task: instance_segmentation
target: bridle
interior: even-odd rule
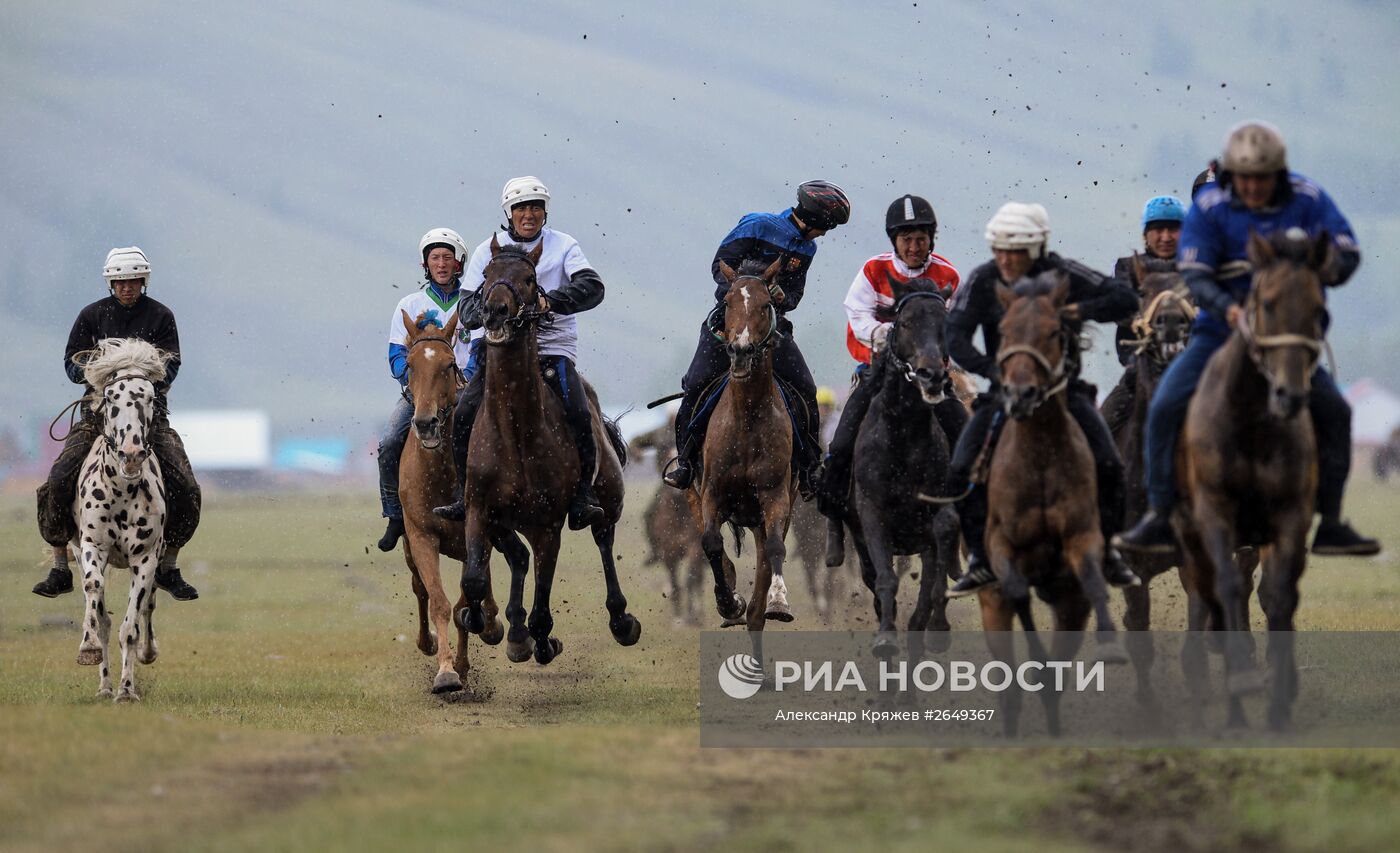
[[[1262,376],[1273,386],[1279,384],[1264,363],[1264,356],[1268,350],[1275,349],[1302,348],[1308,353],[1309,363],[1306,375],[1310,383],[1312,370],[1319,362],[1325,343],[1320,332],[1313,336],[1295,333],[1285,333],[1270,335],[1256,335],[1253,330],[1253,315],[1259,311],[1258,299],[1251,299],[1244,311],[1237,327],[1246,345],[1248,354]]]
[[[527,309],[527,302],[521,296],[514,283],[502,277],[494,280],[483,292],[482,303],[484,307],[493,292],[498,288],[504,287],[515,301],[517,310],[503,322],[518,330],[528,325],[541,323],[552,312],[533,309]],[[527,255],[511,253],[513,257],[527,263],[534,273],[536,265]]]
[[[776,307],[771,300],[766,307],[769,321],[767,330],[763,338],[754,345],[750,358],[757,359],[767,350],[777,345],[783,337],[778,331],[779,320]],[[726,349],[733,357],[733,349],[728,343],[724,330],[724,306],[721,302],[707,320],[707,329]],[[767,282],[758,276],[745,275],[736,277],[730,288],[742,281],[749,280],[758,281],[767,289]]]
[[[432,343],[442,344],[447,350],[448,356],[452,365],[456,387],[460,389],[465,384],[466,380],[459,365],[457,365],[453,342],[445,336],[433,335],[426,335],[418,338],[411,342],[408,348],[409,353],[421,344]],[[440,424],[446,424],[451,410],[455,405],[455,400],[450,398],[448,402],[439,408],[437,412],[438,419]],[[411,400],[408,384],[405,383],[402,394],[405,400]]]
[[[1061,344],[1061,354],[1058,362],[1052,365],[1048,358],[1037,348],[1024,344],[1002,345],[998,351],[997,364],[1000,369],[1011,358],[1017,355],[1027,355],[1047,373],[1046,385],[1039,387],[1039,395],[1030,408],[1031,412],[1054,396],[1066,390],[1069,382],[1069,377],[1066,369],[1069,350],[1069,341],[1067,333],[1062,329],[1055,334]],[[1005,405],[1010,406],[1012,401],[1008,399]]]
[[[894,340],[900,331],[899,317],[904,307],[914,300],[925,298],[933,298],[946,309],[946,300],[940,293],[933,291],[917,290],[905,294],[895,303],[894,310],[895,318],[890,340],[885,347],[885,356],[890,366],[896,370],[901,378],[917,386],[920,385],[916,369],[908,362],[898,355]],[[949,361],[948,357],[945,353],[943,361],[946,370]]]
[[[1158,293],[1132,323],[1131,328],[1138,337],[1123,342],[1133,348],[1136,354],[1148,353],[1150,357],[1157,357],[1149,350],[1157,340],[1154,322],[1158,313],[1168,307],[1174,307],[1182,311],[1189,322],[1196,318],[1198,310],[1186,294],[1176,288],[1169,288]]]
[[[116,376],[104,383],[104,390],[120,382],[130,380],[139,380],[154,384],[150,377],[137,373],[130,373]],[[105,444],[112,452],[117,453],[121,451],[112,435],[108,430],[106,425],[112,423],[104,417],[104,425],[102,433],[102,437]],[[149,450],[149,446],[145,440],[145,433],[149,426],[149,413],[145,417],[140,419],[142,430],[142,443],[143,449]],[[154,411],[154,400],[152,414]]]

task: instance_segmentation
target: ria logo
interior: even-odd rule
[[[725,694],[734,699],[746,699],[756,694],[761,687],[764,674],[761,666],[757,660],[748,654],[739,653],[731,656],[722,663],[718,672],[718,682]]]

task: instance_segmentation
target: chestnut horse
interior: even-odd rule
[[[775,283],[782,259],[766,267],[759,261],[745,261],[737,272],[722,262],[719,269],[730,285],[724,300],[724,343],[730,359],[729,377],[710,418],[702,450],[701,472],[689,494],[692,512],[701,533],[701,546],[711,565],[717,609],[726,626],[746,624],[754,643],[754,657],[762,661],[761,636],[766,620],[792,621],[782,574],[786,537],[797,488],[791,469],[793,428],[773,373],[773,349],[780,337],[775,303],[782,302],[781,290]],[[758,559],[752,601],[747,603],[736,590],[735,565],[725,553],[720,528],[723,523],[753,531]]]
[[[518,530],[529,542],[535,566],[535,595],[527,626],[523,598],[528,563],[513,566],[507,615],[507,657],[516,663],[533,656],[538,664],[549,664],[563,647],[554,636],[550,601],[563,524],[580,475],[576,446],[560,400],[546,385],[539,366],[537,326],[548,314],[537,309],[541,294],[535,272],[542,245],[527,253],[514,246],[500,247],[493,238],[482,287],[486,346],[484,398],[471,435],[464,489],[466,557],[461,582],[466,605],[464,620],[469,632],[480,633],[486,625],[481,606],[492,598],[488,563],[491,546]],[[610,632],[620,645],[631,646],[640,639],[641,623],[627,611],[627,601],[619,585],[613,553],[615,528],[622,511],[624,450],[616,444],[602,420],[594,391],[586,386],[598,450],[594,483],[606,517],[591,528],[603,564]]]
[[[447,521],[431,512],[433,507],[451,501],[455,483],[452,461],[453,423],[456,397],[463,378],[455,361],[452,342],[459,321],[455,313],[444,329],[427,323],[422,315],[416,321],[401,311],[406,331],[408,392],[414,404],[413,429],[416,439],[405,443],[400,466],[400,491],[405,523],[404,554],[419,607],[419,631],[417,646],[424,654],[437,656],[438,668],[431,690],[436,694],[462,690],[462,680],[469,668],[466,633],[458,622],[465,602],[461,598],[453,607],[442,586],[439,554],[458,560],[465,559],[462,522]],[[488,596],[483,607],[489,626],[480,633],[483,641],[494,646],[504,635],[495,598]],[[529,555],[520,539],[511,533],[495,543],[512,566],[528,564]],[[457,626],[458,639],[455,659],[448,640],[449,623]]]
[[[1075,342],[1067,331],[1061,315],[1071,284],[1064,274],[1051,272],[1013,288],[998,285],[998,297],[1006,311],[1000,324],[1002,340],[997,354],[1008,419],[993,454],[987,481],[989,513],[986,534],[987,554],[1001,587],[979,592],[981,615],[989,647],[998,659],[1009,662],[1013,656],[1012,615],[1019,616],[1033,655],[1043,661],[1046,652],[1035,634],[1030,602],[1032,587],[1054,612],[1053,660],[1071,660],[1077,653],[1090,610],[1095,614],[1099,660],[1121,664],[1128,659],[1117,639],[1108,605],[1108,589],[1101,570],[1105,544],[1100,529],[1094,461],[1087,442],[1070,414],[1065,397]],[[1004,731],[1010,736],[1016,733],[1020,699],[1018,691],[1005,691],[1001,697]],[[1059,733],[1058,695],[1052,690],[1041,690],[1050,735]]]
[[[1264,679],[1252,662],[1247,605],[1247,580],[1231,561],[1240,546],[1256,546],[1262,563],[1259,594],[1270,634],[1267,653],[1270,666],[1268,724],[1275,729],[1289,725],[1298,676],[1293,655],[1293,619],[1299,600],[1298,584],[1306,564],[1305,538],[1312,522],[1318,473],[1315,435],[1311,417],[1303,415],[1322,346],[1324,307],[1321,271],[1327,268],[1332,243],[1326,231],[1313,238],[1292,229],[1267,240],[1252,232],[1247,249],[1254,279],[1239,327],[1210,360],[1189,406],[1176,466],[1180,494],[1172,519],[1186,556],[1181,572],[1184,585],[1204,602],[1211,628],[1226,631],[1224,645],[1230,726],[1246,723],[1239,697],[1264,688]]]

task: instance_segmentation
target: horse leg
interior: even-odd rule
[[[845,563],[845,533],[843,524],[840,520],[826,519],[826,541],[824,561],[827,568],[837,568]]]
[[[1202,544],[1214,569],[1215,596],[1223,617],[1225,666],[1227,693],[1230,699],[1230,725],[1244,725],[1243,707],[1238,704],[1239,697],[1262,690],[1264,686],[1263,677],[1252,661],[1249,649],[1251,639],[1248,635],[1249,625],[1242,617],[1244,612],[1241,600],[1244,596],[1243,579],[1234,562],[1235,538],[1226,520],[1236,518],[1232,506],[1199,505],[1194,515]]]
[[[1155,658],[1154,643],[1149,633],[1151,612],[1150,580],[1145,579],[1141,585],[1123,590],[1125,605],[1123,620],[1126,646],[1134,667],[1136,682],[1136,698],[1140,705],[1151,706],[1155,700],[1151,679],[1151,671]]]
[[[893,563],[894,555],[881,519],[876,517],[876,509],[858,490],[855,497],[856,512],[859,517],[865,555],[869,561],[869,570],[866,569],[865,556],[862,560],[863,575],[874,594],[878,634],[872,648],[874,656],[889,659],[898,653],[896,620],[899,578]]]
[[[722,628],[739,624],[745,613],[746,604],[742,596],[733,589],[733,568],[725,554],[717,508],[714,501],[707,493],[702,499],[701,547],[710,564],[714,579],[714,594],[718,612],[723,619]]]
[[[428,611],[429,593],[420,576],[417,565],[412,556],[412,546],[404,547],[404,554],[405,562],[410,572],[412,588],[418,603],[419,629],[417,648],[425,655],[435,655],[437,651],[437,641],[430,629]]]
[[[1078,578],[1080,586],[1094,613],[1096,626],[1096,660],[1111,664],[1126,663],[1130,659],[1118,639],[1109,609],[1108,588],[1102,573],[1103,545],[1102,535],[1098,529],[1092,529],[1066,538],[1063,545],[1064,557],[1068,569]]]
[[[673,618],[680,621],[683,617],[682,595],[683,591],[679,582],[679,571],[680,567],[674,559],[666,559],[661,561],[667,573],[669,582],[671,603],[673,612]]]
[[[753,647],[753,657],[762,664],[762,633],[765,627],[768,609],[767,602],[773,579],[772,565],[769,561],[769,552],[766,546],[767,535],[763,526],[753,529],[755,541],[756,561],[756,570],[752,598],[748,604],[746,615],[746,625]]]
[[[515,590],[515,574],[520,573],[520,592],[515,600],[522,601],[524,579],[528,574],[531,555],[524,542],[515,531],[497,524],[490,529],[490,537],[493,547],[501,552],[511,573],[512,581],[511,589]],[[500,643],[506,633],[499,616],[499,607],[490,584],[491,574],[489,564],[486,571],[488,582],[488,595],[483,603],[482,626],[480,637],[486,644],[495,646]]]
[[[84,537],[77,551],[80,553],[83,567],[83,585],[85,604],[82,640],[77,654],[77,664],[87,666],[100,665],[100,686],[97,694],[98,698],[111,698],[113,694],[107,658],[108,635],[110,630],[110,619],[106,613],[104,592],[107,557],[106,548]]]
[[[560,528],[541,529],[536,535],[530,538],[531,547],[535,555],[535,580],[534,601],[529,616],[528,624],[530,636],[534,641],[534,656],[537,663],[543,665],[550,663],[562,650],[562,643],[551,635],[554,626],[550,606],[550,599],[561,537]]]
[[[1015,670],[1015,659],[1013,625],[1014,611],[1010,603],[1003,597],[999,588],[984,589],[978,595],[979,605],[986,643],[994,658]],[[1006,738],[1015,738],[1018,734],[1021,705],[1020,690],[1008,689],[999,693],[999,709],[1001,713],[1003,733]]]
[[[415,586],[424,588],[427,599],[427,611],[436,635],[436,642],[431,644],[437,659],[438,669],[431,688],[434,695],[463,690],[461,676],[457,670],[448,637],[453,614],[451,604],[442,586],[437,538],[430,535],[415,524],[409,524],[406,531],[407,551],[411,556],[412,565],[416,566]],[[466,648],[458,649],[460,659],[466,662]],[[420,650],[425,647],[420,637]],[[425,633],[427,627],[419,627]]]
[[[134,677],[136,649],[141,639],[139,612],[146,596],[154,594],[154,573],[157,555],[153,553],[147,553],[134,559],[128,558],[132,577],[126,613],[118,630],[118,638],[121,651],[122,669],[115,701],[120,703],[140,701],[140,696],[135,687]]]
[[[463,562],[463,568],[460,583],[462,595],[466,602],[466,609],[460,618],[469,633],[479,633],[484,629],[485,619],[482,609],[483,602],[491,595],[489,571],[488,566],[491,546],[487,534],[487,522],[484,511],[473,503],[469,503],[464,532],[466,558]]]
[[[1298,583],[1306,564],[1306,535],[1310,518],[1301,516],[1277,521],[1282,534],[1276,541],[1265,558],[1260,590],[1261,601],[1265,606],[1269,629],[1267,655],[1271,675],[1268,726],[1277,731],[1290,727],[1292,707],[1298,693],[1298,676],[1294,654],[1294,616],[1299,600]]]
[[[528,569],[528,560],[522,565],[510,564],[511,576],[506,616],[509,627],[506,635],[507,657],[512,662],[522,662],[529,659],[534,653],[534,641],[529,632],[526,624],[527,612],[523,604],[524,590]],[[534,549],[536,568],[540,561],[539,551]],[[532,539],[531,546],[536,545]]]
[[[595,524],[592,528],[592,534],[601,556],[607,593],[605,603],[610,616],[609,628],[614,638],[620,645],[631,646],[637,643],[641,634],[641,624],[633,615],[627,612],[627,601],[620,587],[613,552],[615,525],[610,522]],[[674,590],[674,569],[672,572]]]
[[[760,504],[763,508],[763,523],[755,532],[756,547],[767,566],[771,579],[771,585],[762,598],[765,603],[765,619],[783,622],[793,622],[795,617],[787,600],[787,591],[782,572],[786,556],[786,537],[792,509],[789,490],[779,489],[759,496]],[[754,600],[760,600],[756,591]]]
[[[138,623],[141,640],[138,646],[138,661],[145,666],[155,663],[160,653],[153,629],[153,613],[156,603],[156,591],[154,587],[154,568],[150,576],[151,587],[145,590],[145,595],[138,594],[139,602]],[[153,553],[160,554],[163,548],[153,545]],[[160,560],[156,557],[156,566]]]
[[[1085,598],[1065,589],[1053,604],[1054,630],[1050,653],[1050,660],[1068,662],[1076,658],[1083,641],[1083,633],[1091,608],[1090,602]],[[1058,737],[1061,733],[1060,711],[1061,693],[1056,689],[1044,689],[1043,683],[1040,696],[1047,721],[1047,733]]]
[[[960,529],[955,511],[945,507],[934,519],[934,540],[935,544],[932,585],[930,595],[931,615],[924,629],[934,633],[925,639],[930,649],[937,653],[945,652],[951,645],[950,624],[946,615],[949,600],[947,596],[948,580],[957,573],[960,536]],[[926,563],[924,571],[929,572],[930,568]]]

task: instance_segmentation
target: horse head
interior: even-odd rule
[[[782,258],[765,267],[761,261],[745,260],[737,272],[721,261],[719,270],[730,285],[724,299],[724,319],[723,342],[730,359],[730,376],[736,379],[744,379],[750,376],[756,364],[780,339],[776,304],[783,299],[783,292],[775,282],[782,263]]]
[[[491,258],[484,269],[482,318],[485,329],[485,339],[489,345],[498,346],[511,343],[526,326],[539,320],[546,312],[537,310],[539,291],[536,268],[542,254],[543,242],[528,253],[514,245],[501,247],[493,234],[490,246]]]
[[[1068,381],[1066,369],[1071,341],[1061,313],[1067,302],[1071,282],[1063,272],[1050,271],[1032,280],[1022,280],[1013,288],[998,283],[997,294],[1005,312],[1000,324],[1001,342],[997,356],[1007,414],[1019,419],[1029,417],[1040,405],[1066,388]]]
[[[414,320],[401,308],[401,314],[408,333],[406,339],[408,388],[414,405],[413,428],[422,447],[427,450],[436,449],[441,443],[451,411],[464,380],[455,359],[453,340],[460,318],[454,313],[444,328],[427,311]]]
[[[1133,323],[1138,351],[1147,355],[1159,369],[1184,350],[1196,312],[1188,294],[1183,278],[1172,260],[1146,259],[1135,253],[1133,259],[1133,277],[1144,307]]]
[[[99,342],[96,348],[76,356],[83,367],[85,381],[97,392],[91,404],[93,411],[103,415],[103,440],[110,451],[116,455],[118,475],[129,481],[139,480],[150,453],[148,434],[156,405],[156,384],[165,378],[167,365],[174,356],[143,340],[109,338]]]
[[[925,403],[932,405],[943,401],[947,382],[948,356],[946,350],[945,322],[947,309],[944,294],[936,289],[922,289],[908,290],[906,286],[895,291],[905,290],[895,303],[893,324],[886,346],[886,356],[891,366],[898,370],[904,379],[915,385]]]
[[[1321,353],[1325,319],[1322,274],[1328,267],[1332,250],[1330,236],[1325,230],[1312,239],[1300,228],[1290,228],[1267,239],[1251,232],[1247,253],[1254,271],[1252,287],[1245,304],[1240,329],[1252,360],[1269,385],[1268,410],[1274,417],[1289,419],[1303,409],[1309,395],[1311,379]]]

